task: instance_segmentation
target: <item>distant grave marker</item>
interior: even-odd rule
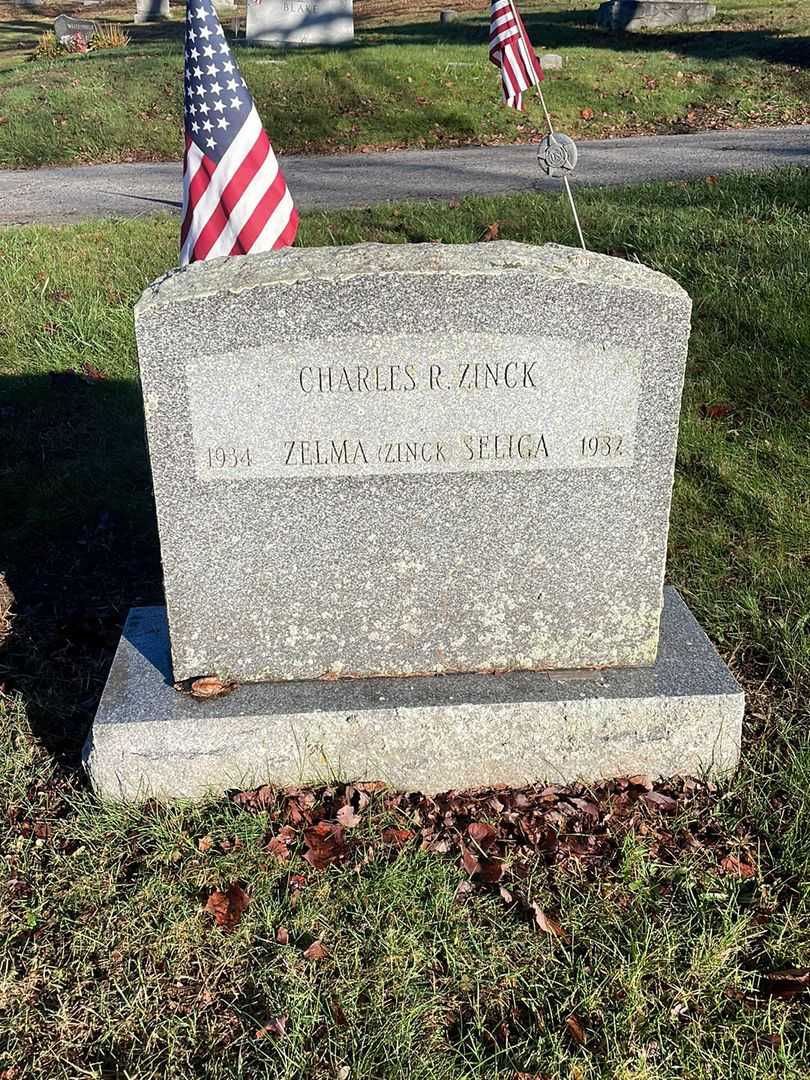
[[[651,28],[661,28],[675,25],[700,23],[712,20],[716,14],[716,5],[698,0],[606,0],[599,8],[597,18],[599,25],[612,30],[634,31]]]
[[[161,21],[170,18],[170,0],[136,0],[136,10],[134,20],[137,23],[144,23]]]
[[[99,32],[99,26],[97,21],[78,19],[68,15],[61,14],[54,19],[54,33],[58,41],[64,42],[78,35],[89,42],[95,34]]]
[[[333,45],[354,41],[353,0],[247,0],[246,37],[248,41],[280,45]]]

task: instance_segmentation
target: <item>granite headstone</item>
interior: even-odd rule
[[[58,41],[63,42],[79,35],[88,43],[99,30],[98,22],[90,20],[80,19],[60,13],[54,20],[54,33]]]
[[[170,0],[136,0],[136,9],[134,21],[137,23],[145,23],[165,20],[171,18],[170,5]]]
[[[716,5],[702,0],[605,0],[598,9],[597,18],[598,24],[612,30],[636,31],[646,29],[663,28],[675,25],[700,23],[712,20],[716,14]]]
[[[305,249],[197,264],[170,274],[147,289],[136,309],[136,332],[163,561],[167,610],[132,613],[86,753],[100,788],[126,795],[144,786],[175,795],[252,777],[294,782],[327,767],[425,789],[539,778],[727,766],[735,760],[743,696],[678,597],[664,598],[663,578],[680,400],[692,305],[682,288],[664,275],[623,260],[557,247],[497,242],[474,246],[416,245]],[[180,704],[170,683],[207,675],[244,684],[221,705]],[[390,724],[408,715],[412,722],[410,753]],[[189,753],[206,758],[206,768],[188,775]]]
[[[275,45],[332,45],[350,42],[354,39],[353,0],[247,0],[246,27],[246,39]]]

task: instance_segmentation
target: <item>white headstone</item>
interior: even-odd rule
[[[323,44],[337,44],[354,41],[353,7],[352,0],[247,0],[246,39],[281,45],[292,44],[318,45]]]
[[[138,23],[142,23],[165,20],[171,18],[170,9],[170,0],[136,0],[136,10],[134,22]]]

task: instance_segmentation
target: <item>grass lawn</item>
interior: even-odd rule
[[[542,125],[541,110],[533,98],[524,116],[501,107],[497,73],[487,59],[487,6],[478,0],[460,0],[462,20],[440,29],[437,18],[440,1],[358,0],[357,38],[354,46],[337,49],[308,48],[284,52],[241,44],[235,51],[276,149],[286,152],[330,152],[376,147],[433,147],[532,140]],[[581,138],[660,132],[687,132],[706,128],[810,122],[810,4],[805,0],[723,0],[716,21],[701,26],[638,34],[611,34],[596,28],[595,1],[574,6],[564,0],[529,0],[525,6],[527,26],[538,51],[561,51],[566,67],[547,76],[548,102],[559,128]],[[182,23],[129,28],[133,40],[127,49],[34,63],[25,62],[40,31],[51,26],[51,19],[7,8],[0,38],[0,166],[21,167],[74,162],[177,159],[182,150]],[[125,13],[110,7],[109,19],[131,19],[131,4]]]
[[[682,781],[579,789],[426,801],[379,792],[349,794],[360,817],[324,869],[308,827],[318,817],[334,823],[345,790],[168,806],[99,804],[83,784],[75,764],[125,612],[132,603],[160,601],[159,568],[132,332],[132,305],[146,283],[177,260],[177,222],[160,219],[0,231],[0,497],[4,525],[0,563],[17,598],[12,638],[0,658],[0,853],[0,1075],[10,1080],[285,1077],[445,1080],[805,1080],[810,1073],[810,729],[810,307],[810,174],[794,170],[770,175],[579,193],[582,223],[594,249],[640,260],[679,279],[696,301],[673,506],[668,573],[746,686],[749,705],[742,767],[716,789]],[[504,239],[575,242],[563,199],[525,195],[304,216],[301,243],[340,244],[362,240],[476,242],[495,221]],[[504,874],[497,885],[470,881],[459,856],[471,820],[492,824]],[[234,884],[231,929],[205,911],[210,893]]]

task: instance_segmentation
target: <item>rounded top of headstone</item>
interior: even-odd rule
[[[674,280],[637,262],[555,244],[533,245],[508,240],[474,244],[389,244],[373,243],[317,248],[286,248],[279,251],[198,262],[172,271],[148,286],[135,307],[139,316],[151,308],[203,299],[222,292],[236,294],[254,289],[295,284],[308,281],[335,282],[378,275],[413,275],[496,276],[506,274],[530,274],[548,279],[639,290],[688,298],[686,292]]]

